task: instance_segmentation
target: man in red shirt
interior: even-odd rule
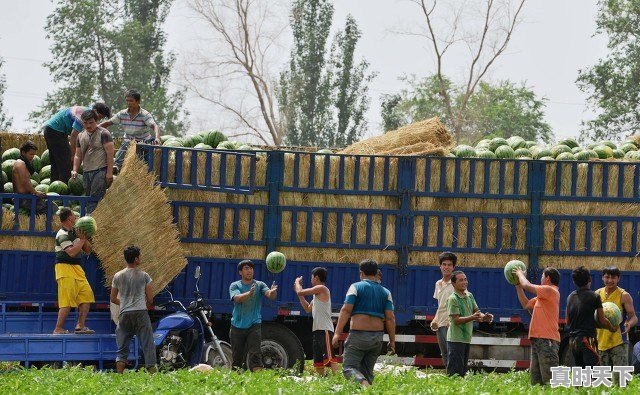
[[[560,336],[558,327],[560,296],[558,287],[560,276],[558,271],[554,268],[548,267],[543,272],[540,285],[531,284],[527,279],[524,271],[517,269],[513,271],[519,282],[516,286],[518,298],[523,308],[529,311],[532,315],[529,330],[529,338],[531,343],[530,380],[532,385],[539,384],[544,385],[548,384],[551,378],[551,367],[559,366],[559,352]],[[525,296],[524,290],[537,296],[529,299]]]

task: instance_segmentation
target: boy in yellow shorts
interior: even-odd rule
[[[58,296],[59,312],[54,334],[66,334],[71,333],[63,327],[68,314],[73,306],[78,308],[78,321],[73,333],[80,334],[94,334],[94,331],[85,326],[86,317],[91,303],[95,302],[94,295],[81,266],[81,252],[91,253],[91,245],[84,234],[74,228],[76,217],[70,208],[61,208],[59,215],[61,223],[61,229],[57,232],[55,251],[56,255],[55,274],[58,287]]]

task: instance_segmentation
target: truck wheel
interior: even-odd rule
[[[220,346],[226,358],[227,363],[225,364],[223,359],[220,355],[216,347],[214,345],[209,351],[207,364],[212,367],[217,368],[224,368],[231,369],[232,365],[232,350],[230,345],[225,342],[221,342]]]
[[[287,369],[297,369],[301,374],[304,368],[304,350],[299,340],[292,331],[282,325],[275,323],[263,323],[261,330],[262,334],[261,351],[264,368],[269,369],[274,369],[278,368]],[[246,359],[246,363],[251,369],[249,358],[247,354]]]

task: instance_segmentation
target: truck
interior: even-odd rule
[[[538,284],[544,266],[560,268],[560,305],[561,361],[568,364],[565,312],[566,298],[574,288],[570,269],[583,264],[591,270],[594,289],[601,286],[601,267],[615,263],[624,271],[619,284],[637,300],[640,287],[640,272],[635,269],[638,253],[638,205],[640,201],[640,167],[632,162],[558,162],[537,160],[328,154],[280,149],[245,151],[138,145],[147,150],[147,164],[169,196],[181,241],[190,251],[186,268],[168,286],[175,299],[189,301],[195,286],[194,272],[201,268],[200,289],[212,309],[215,334],[227,341],[233,305],[227,287],[238,278],[235,265],[245,257],[256,262],[256,279],[279,284],[277,301],[265,301],[262,312],[264,366],[290,368],[311,355],[311,317],[301,307],[292,286],[297,276],[308,276],[314,266],[327,267],[333,314],[336,320],[349,285],[359,280],[358,262],[367,257],[375,258],[381,266],[383,285],[393,293],[397,326],[396,355],[388,361],[415,366],[443,367],[435,333],[429,327],[438,305],[433,296],[435,282],[441,277],[436,255],[447,250],[459,255],[458,268],[465,271],[478,306],[494,315],[494,322],[475,324],[469,365],[486,369],[526,369],[529,365],[530,342],[527,338],[530,316],[519,304],[514,287],[504,279],[503,268],[507,261],[518,258],[527,264],[527,277]],[[96,256],[84,257],[83,266],[97,299],[86,321],[98,334],[61,339],[51,335],[57,317],[53,251],[40,246],[54,237],[51,205],[43,226],[39,227],[34,215],[21,220],[15,212],[3,212],[0,234],[0,360],[19,361],[26,365],[56,361],[80,361],[107,368],[115,356],[114,325],[109,314],[109,292]],[[269,251],[283,251],[287,256],[287,268],[277,275],[267,271],[263,259]],[[2,193],[2,200],[34,199],[30,196]],[[149,311],[154,322],[170,311],[160,308]],[[215,194],[216,202],[187,198]],[[89,197],[72,197],[84,210]],[[66,205],[71,197],[48,196],[48,201],[61,200]],[[157,306],[167,300],[162,293],[154,299]],[[639,339],[634,328],[629,337],[632,344]],[[185,167],[185,162],[205,164]]]

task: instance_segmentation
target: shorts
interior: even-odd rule
[[[321,367],[328,366],[332,363],[336,363],[332,346],[333,332],[326,330],[317,330],[313,332],[313,343],[312,347],[313,351],[313,366],[317,368]]]
[[[57,279],[58,289],[58,302],[59,308],[70,307],[78,307],[78,305],[85,303],[95,303],[95,297],[90,285],[86,279],[80,280],[70,277],[62,277]]]

